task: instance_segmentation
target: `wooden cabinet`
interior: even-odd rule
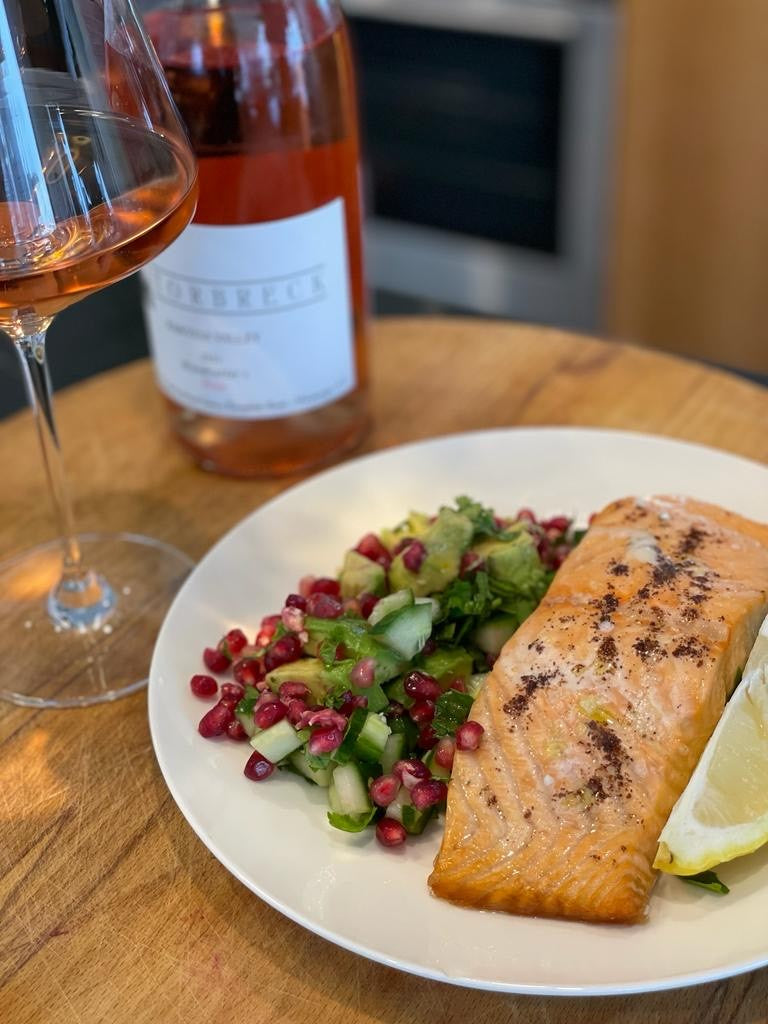
[[[618,165],[606,321],[609,332],[618,338],[768,373],[768,3],[764,0],[625,0],[620,56],[620,92],[618,106]]]

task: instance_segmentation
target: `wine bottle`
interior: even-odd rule
[[[199,161],[200,196],[194,223],[145,272],[145,313],[158,383],[167,400],[175,435],[205,469],[241,476],[278,475],[317,465],[358,442],[366,424],[366,307],[362,254],[357,117],[352,64],[343,16],[335,0],[169,0],[145,13],[145,20]]]

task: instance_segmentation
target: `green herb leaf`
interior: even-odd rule
[[[376,812],[376,808],[374,807],[369,811],[358,814],[345,814],[332,812],[328,812],[327,816],[330,824],[336,828],[348,832],[360,832],[364,830],[370,822]]]
[[[467,496],[461,496],[456,499],[456,510],[467,517],[472,523],[474,530],[473,539],[489,536],[496,537],[501,531],[495,520],[493,510],[485,507]]]
[[[683,881],[722,895],[728,894],[730,890],[718,877],[714,871],[709,870],[690,876],[678,876]]]
[[[449,734],[453,735],[456,731],[467,719],[474,700],[469,694],[454,690],[446,690],[437,700],[432,727],[436,735],[441,736]]]

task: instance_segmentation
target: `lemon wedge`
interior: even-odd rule
[[[732,859],[752,852],[768,841],[768,616],[763,623],[739,684],[730,699],[686,788],[677,802],[660,836],[654,867],[676,875],[695,874]]]

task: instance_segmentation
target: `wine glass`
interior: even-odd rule
[[[154,636],[165,608],[191,566],[189,558],[170,546],[136,534],[76,534],[54,417],[46,357],[46,331],[56,313],[77,300],[138,270],[177,237],[193,215],[197,190],[195,162],[159,64],[129,0],[0,0],[0,328],[17,347],[34,415],[61,539],[16,556],[0,566],[0,646],[3,668],[0,696],[16,703],[37,706],[80,706],[115,698],[144,685]]]

